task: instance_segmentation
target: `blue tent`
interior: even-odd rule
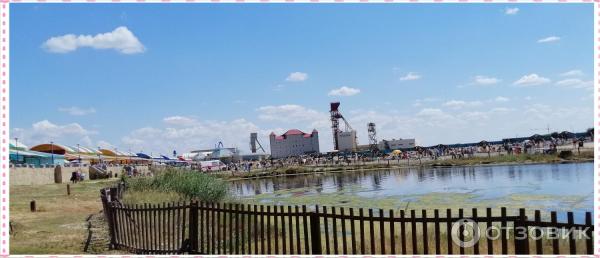
[[[136,155],[141,158],[147,159],[151,159],[153,158],[148,155],[143,153],[137,153]]]
[[[53,164],[56,165],[60,165],[64,164],[64,160],[65,160],[63,155],[53,154],[41,152],[25,150],[13,148],[9,150],[9,158],[12,163],[28,164],[33,165],[49,165]]]

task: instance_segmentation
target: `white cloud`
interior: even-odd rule
[[[360,89],[348,87],[346,86],[339,87],[341,88],[331,90],[328,94],[330,96],[352,96],[357,94],[360,93]]]
[[[492,108],[490,111],[490,113],[506,113],[516,110],[512,108],[499,107],[495,107],[497,108]]]
[[[415,72],[410,72],[406,74],[406,75],[399,78],[400,81],[404,81],[417,80],[421,78],[422,76],[419,74]]]
[[[425,103],[427,103],[439,101],[439,99],[438,98],[428,97],[426,98],[420,99],[416,99],[414,103],[413,104],[414,107],[419,107],[423,105]]]
[[[474,77],[472,84],[477,85],[483,85],[481,86],[487,85],[491,85],[499,83],[501,80],[497,78],[485,76],[483,75],[478,75]]]
[[[495,98],[495,101],[498,102],[506,102],[510,100],[511,99],[501,96],[499,96]]]
[[[580,79],[574,78],[570,78],[572,79],[565,79],[554,83],[558,86],[569,88],[582,89],[592,89],[593,87],[593,81],[584,81]]]
[[[489,114],[487,112],[475,111],[470,111],[459,114],[458,114],[457,118],[465,121],[466,122],[480,122],[485,120],[489,120],[490,118]]]
[[[267,121],[274,121],[291,123],[294,122],[309,122],[321,120],[327,120],[329,116],[325,113],[316,111],[316,110],[293,104],[285,104],[287,105],[271,106],[266,106],[260,107],[256,110],[259,112],[258,118],[262,120]]]
[[[582,71],[578,70],[572,70],[559,74],[562,77],[575,77],[582,76],[584,75]]]
[[[539,41],[536,42],[541,43],[546,43],[558,41],[562,38],[555,36],[550,36],[548,37],[537,40]]]
[[[515,8],[517,7],[513,8],[506,8],[505,10],[505,14],[508,15],[515,15],[519,12],[519,8]]]
[[[480,101],[469,101],[455,100],[451,100],[446,102],[442,105],[453,109],[458,109],[470,107],[474,107],[481,106],[483,103]]]
[[[43,143],[48,143],[51,141],[58,143],[69,145],[75,145],[79,143],[84,146],[88,146],[92,144],[91,140],[89,136],[97,134],[97,132],[86,129],[78,123],[72,123],[61,125],[53,123],[47,120],[43,120],[32,124],[31,128],[14,128],[12,131],[12,137],[17,137],[27,145],[31,146]]]
[[[154,127],[143,127],[132,131],[121,139],[126,148],[131,148],[134,152],[142,151],[148,153],[153,152],[154,155],[161,154],[170,156],[173,150],[182,153],[194,150],[214,147],[219,141],[223,142],[226,147],[237,147],[244,151],[248,149],[248,141],[250,132],[259,132],[259,128],[255,124],[244,119],[236,119],[229,121],[197,120],[182,116],[172,116],[163,119],[164,126]],[[267,141],[265,137],[260,141]]]
[[[86,135],[93,134],[92,132],[85,129],[77,123],[72,123],[64,125],[60,125],[54,124],[47,120],[44,120],[33,124],[32,127],[33,131],[39,133],[52,136],[69,135]]]
[[[551,80],[547,78],[538,75],[534,73],[532,74],[522,76],[519,80],[518,80],[513,83],[513,85],[520,86],[533,86],[545,84],[551,82]]]
[[[164,122],[167,124],[179,126],[189,126],[197,124],[198,122],[196,119],[188,117],[182,116],[170,116],[172,117],[167,117],[163,119],[163,123]]]
[[[299,82],[304,81],[308,79],[308,75],[307,73],[299,72],[291,72],[286,79],[286,81],[297,82]]]
[[[74,116],[81,116],[94,113],[97,111],[93,108],[87,108],[87,109],[74,106],[71,107],[65,108],[59,108],[60,113],[61,112],[64,112]]]
[[[54,53],[66,53],[74,51],[82,47],[89,47],[95,49],[114,49],[119,52],[125,54],[135,54],[144,52],[145,48],[135,35],[126,27],[122,26],[110,32],[93,35],[80,35],[68,34],[61,36],[52,37],[43,43],[42,47],[48,51]]]
[[[426,108],[416,113],[415,117],[419,123],[416,124],[422,124],[426,125],[430,127],[444,127],[448,126],[457,122],[454,116],[445,112],[440,109],[434,108]]]

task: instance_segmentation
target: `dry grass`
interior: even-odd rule
[[[87,237],[87,224],[86,220],[91,214],[96,214],[102,210],[99,194],[100,189],[113,184],[115,179],[109,180],[86,181],[71,186],[71,196],[67,195],[66,184],[38,185],[34,186],[10,186],[10,220],[13,227],[13,231],[10,237],[10,254],[82,254]],[[37,212],[30,212],[29,204],[31,200],[35,200],[37,205]]]

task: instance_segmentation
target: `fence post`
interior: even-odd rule
[[[529,240],[528,233],[527,218],[525,214],[525,208],[521,208],[519,211],[519,218],[515,221],[514,225],[515,229],[514,231],[515,243],[515,254],[529,254]]]
[[[108,223],[110,235],[110,247],[111,249],[115,249],[117,248],[116,237],[116,216],[114,206],[115,206],[115,202],[111,202],[106,205],[105,206],[108,212]]]
[[[189,236],[191,244],[190,245],[190,251],[189,249],[187,253],[194,254],[198,253],[198,208],[199,210],[198,201],[193,199],[190,203],[189,229]]]
[[[118,188],[116,187],[111,187],[109,192],[110,196],[110,202],[112,202],[118,200],[117,191]]]
[[[311,248],[311,252],[313,255],[318,254],[322,254],[321,240],[321,236],[320,219],[318,212],[318,206],[315,206],[315,211],[310,213],[310,228]]]

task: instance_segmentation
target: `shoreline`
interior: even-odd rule
[[[254,175],[233,175],[235,176],[221,174],[216,176],[220,177],[229,182],[244,180],[262,179],[271,178],[291,176],[316,175],[331,173],[356,172],[363,171],[370,171],[413,168],[440,168],[463,167],[475,167],[498,166],[525,165],[554,164],[560,164],[581,163],[594,162],[594,158],[579,158],[575,159],[565,159],[541,161],[525,161],[503,162],[484,161],[479,163],[459,164],[446,163],[450,160],[435,161],[437,162],[430,161],[424,162],[419,165],[393,165],[381,164],[380,166],[372,167],[367,166],[374,166],[372,164],[344,166],[322,167],[300,166],[292,166],[275,169],[275,170],[259,172],[249,172],[258,174]],[[289,169],[293,170],[300,169],[304,170],[313,168],[309,171],[297,173],[286,173]],[[472,161],[475,159],[465,159],[457,161]],[[553,155],[546,155],[549,157],[553,157]],[[328,171],[327,168],[333,168]],[[326,170],[319,170],[324,168]]]

